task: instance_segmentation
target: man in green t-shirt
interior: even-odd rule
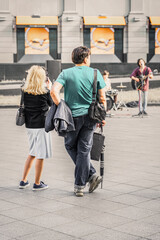
[[[68,133],[65,138],[65,146],[67,151],[75,164],[75,182],[74,191],[77,196],[83,196],[83,190],[88,181],[90,185],[89,190],[90,193],[94,191],[98,186],[102,180],[101,177],[96,175],[96,171],[92,165],[90,161],[90,153],[92,145],[93,139],[93,134],[96,127],[96,123],[92,122],[88,115],[88,110],[92,101],[92,95],[94,75],[94,69],[90,67],[90,50],[86,47],[81,46],[74,49],[72,53],[72,60],[75,65],[74,67],[64,70],[60,74],[55,82],[51,91],[51,95],[54,102],[57,106],[60,102],[60,91],[63,86],[64,88],[64,99],[67,104],[71,110],[76,130]],[[100,102],[104,104],[106,109],[105,88],[105,83],[102,76],[97,69],[97,90],[100,97]],[[105,126],[105,120],[101,123]]]

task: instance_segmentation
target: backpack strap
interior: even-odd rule
[[[92,98],[92,102],[95,102],[96,101],[96,97],[97,83],[97,69],[94,69],[94,78],[93,85]]]

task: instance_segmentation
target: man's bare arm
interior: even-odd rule
[[[100,89],[98,90],[99,98],[99,102],[103,104],[105,108],[106,111],[107,106],[106,105],[106,101],[105,88],[102,89]]]
[[[61,100],[60,95],[60,90],[62,89],[63,85],[57,82],[56,81],[53,85],[53,86],[50,92],[52,98],[54,103],[57,105],[59,104]]]
[[[103,104],[105,108],[105,110],[107,110],[106,97],[105,92],[105,88],[101,89],[98,90],[99,98],[99,102]],[[97,127],[101,127],[101,125],[104,126],[106,123],[105,119],[104,121],[103,119],[102,124],[101,124],[97,124]]]

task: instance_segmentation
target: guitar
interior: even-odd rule
[[[149,73],[148,66],[145,71],[145,74],[144,75],[142,74],[136,77],[139,79],[139,82],[136,82],[137,88],[139,90],[143,90],[143,86],[145,85],[145,80],[149,77]]]
[[[142,74],[136,77],[139,79],[139,82],[136,82],[137,88],[137,89],[142,90],[144,85],[145,85],[145,80],[149,77],[149,73],[148,75],[144,75]]]

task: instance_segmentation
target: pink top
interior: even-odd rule
[[[134,70],[130,76],[131,78],[132,76],[136,77],[140,76],[142,74],[139,67],[138,67],[135,69]],[[148,91],[149,87],[149,78],[148,78],[144,81],[145,83],[143,87],[143,91]],[[143,71],[143,75],[147,75],[153,72],[152,71],[149,67],[147,67],[145,66],[144,70]],[[148,70],[145,69],[147,68]]]

